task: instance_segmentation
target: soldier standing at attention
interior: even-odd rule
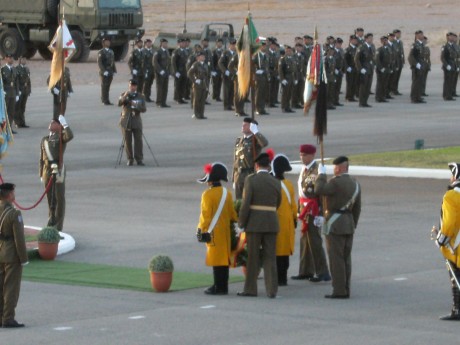
[[[283,113],[291,113],[295,112],[291,109],[290,102],[292,95],[292,90],[294,85],[294,81],[297,77],[297,71],[296,67],[295,62],[292,57],[293,52],[291,46],[285,46],[285,55],[280,58],[278,68],[279,76],[282,89],[282,93],[281,106]]]
[[[303,108],[303,97],[304,91],[307,66],[308,62],[304,54],[304,45],[298,42],[295,47],[296,52],[293,56],[296,62],[296,68],[298,72],[297,77],[294,83],[291,99],[291,104],[292,108],[301,109]]]
[[[184,39],[185,44],[185,48],[184,49],[186,53],[187,57],[187,63],[189,60],[189,58],[192,54],[192,48],[190,48],[191,41],[189,37],[188,37]],[[191,98],[191,84],[189,80],[187,80],[186,87],[185,95],[184,99],[186,100],[190,100]]]
[[[334,106],[344,106],[339,101],[342,84],[344,69],[344,51],[342,47],[343,41],[339,36],[336,40],[334,49],[335,49],[334,55],[335,63],[335,73],[334,71],[336,81],[335,86],[335,91]]]
[[[156,83],[157,95],[156,99],[157,107],[164,108],[169,108],[170,106],[166,104],[168,89],[169,78],[170,70],[170,55],[168,49],[168,41],[163,38],[160,41],[160,48],[155,53],[153,58],[154,64],[155,75]]]
[[[245,178],[254,172],[254,160],[260,153],[263,147],[268,146],[268,141],[259,131],[257,122],[246,116],[243,120],[242,130],[243,136],[236,139],[234,153],[234,157],[232,178],[234,185],[236,199],[241,199],[244,185]]]
[[[277,47],[278,45],[275,38],[272,37],[268,40],[270,44],[268,52],[269,62],[269,94],[268,98],[269,98],[268,102],[270,108],[276,108],[278,103],[279,81],[278,64],[279,56]]]
[[[405,62],[405,58],[403,42],[401,40],[401,30],[397,29],[393,30],[395,37],[393,44],[395,55],[395,61],[394,72],[391,79],[390,84],[391,85],[390,90],[393,95],[403,95],[399,91],[399,82],[402,70],[404,66]]]
[[[382,46],[377,49],[375,60],[376,60],[376,70],[377,78],[376,93],[375,98],[377,103],[385,102],[389,102],[386,100],[388,81],[390,74],[391,54],[389,49],[387,36],[381,36],[381,42]]]
[[[204,38],[201,42],[202,50],[205,55],[205,59],[204,63],[208,66],[208,71],[210,71],[215,67],[211,65],[213,60],[212,57],[212,52],[210,48],[209,47],[209,40],[208,38]],[[209,72],[208,79],[208,85],[210,85],[211,75]],[[209,104],[207,101],[206,104]]]
[[[17,134],[13,129],[13,123],[15,116],[15,112],[16,104],[19,100],[19,90],[17,70],[13,65],[13,56],[9,54],[5,54],[5,60],[6,64],[1,67],[1,72],[3,83],[3,89],[5,96],[6,109],[8,116],[8,120],[10,124],[13,134]]]
[[[202,51],[196,55],[197,60],[191,67],[188,72],[188,78],[192,81],[193,85],[193,109],[194,113],[191,118],[198,119],[208,119],[204,115],[204,110],[207,96],[209,91],[208,80],[208,67],[205,63],[205,53]]]
[[[222,55],[218,61],[218,66],[222,74],[223,78],[223,104],[224,110],[228,110],[232,111],[233,109],[232,105],[234,97],[234,93],[238,91],[234,89],[234,84],[233,79],[235,76],[234,71],[230,71],[229,64],[233,57],[236,53],[236,41],[233,39],[229,39],[229,48],[224,51]]]
[[[269,67],[269,59],[266,52],[267,50],[266,42],[262,42],[259,52],[254,55],[252,59],[254,65],[255,71],[255,107],[257,115],[268,115],[268,112],[266,112],[265,105],[266,97],[269,91],[269,83],[268,79]]]
[[[136,79],[140,92],[143,90],[144,76],[144,65],[143,44],[143,40],[138,38],[136,41],[136,47],[134,48],[128,61],[128,65],[130,69],[132,75],[132,79]]]
[[[115,62],[114,51],[110,48],[111,42],[108,37],[104,37],[102,41],[103,47],[98,53],[98,57],[97,60],[99,68],[99,73],[101,80],[101,100],[104,105],[114,105],[110,101],[109,93],[114,74],[117,73]]]
[[[202,49],[201,45],[197,44],[194,47],[194,51],[188,57],[186,65],[186,71],[190,70],[191,66],[197,61],[197,56],[202,50]],[[187,85],[190,85],[191,91],[190,90],[191,100],[191,107],[193,110],[193,82],[189,79],[191,78],[187,78]]]
[[[224,51],[222,47],[223,41],[220,37],[216,42],[216,47],[212,54],[212,69],[211,73],[213,88],[212,95],[212,99],[218,101],[218,102],[222,101],[220,97],[222,84],[222,73],[218,65],[218,63]]]
[[[351,254],[354,232],[357,226],[361,210],[361,189],[359,183],[354,180],[348,173],[349,162],[347,157],[341,156],[333,160],[334,168],[334,177],[327,181],[326,171],[325,167],[321,164],[318,169],[319,174],[316,180],[315,193],[326,197],[325,224],[325,228],[326,242],[332,278],[332,284],[333,290],[332,294],[325,295],[325,298],[342,299],[346,299],[350,298],[351,273],[352,269],[351,260]]]
[[[19,99],[16,103],[15,116],[15,122],[19,128],[30,128],[26,125],[25,116],[25,111],[28,98],[31,93],[31,88],[30,71],[26,64],[26,57],[19,57],[19,63],[16,68],[17,70],[18,77]]]
[[[24,234],[24,226],[22,216],[20,211],[14,208],[13,203],[15,200],[15,185],[10,183],[4,183],[0,185],[0,218],[2,221],[0,227],[0,327],[7,328],[13,328],[24,327],[24,324],[18,323],[15,319],[15,311],[19,298],[22,273],[22,266],[28,264],[28,259]]]
[[[136,160],[138,166],[144,166],[143,159],[143,144],[142,140],[143,138],[141,113],[145,113],[146,109],[144,96],[137,92],[137,83],[135,79],[131,79],[129,83],[129,90],[121,94],[117,105],[122,107],[121,117],[119,124],[121,128],[127,157],[127,165],[132,167],[134,158]],[[132,141],[134,137],[134,156],[133,153],[133,148]]]
[[[457,73],[457,49],[455,45],[455,38],[454,33],[450,32],[446,36],[447,40],[446,44],[442,46],[441,51],[441,56],[442,68],[444,73],[443,96],[444,100],[449,101],[454,101],[454,86],[455,76]]]
[[[412,46],[408,58],[412,71],[411,101],[411,103],[426,103],[422,97],[422,86],[424,77],[424,73],[428,67],[425,60],[425,56],[426,52],[424,42],[423,44],[424,36],[423,31],[417,30],[415,33],[415,41]]]
[[[372,107],[368,104],[368,100],[372,84],[372,78],[373,76],[374,64],[373,37],[373,33],[367,33],[365,36],[365,42],[358,47],[355,57],[355,63],[356,67],[360,74],[359,81],[360,79],[359,88],[359,107]]]
[[[423,76],[421,90],[422,96],[428,96],[426,93],[426,87],[427,79],[428,75],[431,70],[431,52],[429,47],[428,46],[428,39],[425,35],[423,38],[424,50],[424,60],[427,67],[425,69],[423,73]]]
[[[171,72],[174,77],[174,100],[179,104],[186,104],[188,103],[184,100],[186,91],[187,75],[187,70],[186,68],[188,56],[185,50],[185,40],[181,38],[177,41],[179,46],[173,51],[171,58]]]
[[[395,34],[391,32],[387,34],[388,40],[388,48],[390,55],[390,65],[389,69],[390,69],[385,89],[386,89],[386,99],[393,99],[395,98],[391,96],[391,88],[392,86],[395,73],[396,65],[396,51],[394,41],[395,43]]]
[[[247,116],[244,110],[244,108],[246,97],[241,97],[238,91],[239,87],[237,75],[239,59],[239,55],[235,53],[232,57],[228,65],[228,68],[230,72],[230,75],[233,81],[233,87],[234,91],[233,96],[233,100],[235,112],[235,116]]]
[[[346,72],[346,95],[345,97],[348,102],[356,102],[355,96],[357,92],[356,91],[357,85],[359,81],[359,76],[360,74],[356,67],[354,59],[357,49],[357,39],[355,35],[351,35],[349,45],[345,50],[344,64],[345,64],[344,68]]]
[[[57,120],[60,114],[65,114],[67,102],[67,100],[73,92],[73,89],[70,76],[70,69],[66,66],[63,74],[64,78],[64,87],[61,91],[61,79],[58,80],[51,90],[53,97],[53,119]],[[46,83],[49,84],[49,76]]]
[[[41,151],[39,165],[39,174],[46,190],[50,178],[52,178],[52,165],[57,164],[59,169],[56,181],[54,191],[54,197],[52,187],[48,190],[47,197],[49,209],[49,217],[48,226],[53,226],[62,232],[65,213],[66,202],[65,197],[65,185],[66,171],[65,166],[60,159],[61,152],[63,157],[68,142],[73,139],[73,133],[68,125],[64,116],[60,114],[58,120],[53,119],[49,126],[49,135],[43,137],[40,147]],[[53,196],[56,203],[56,207],[53,215],[52,208],[52,202]],[[60,148],[61,142],[63,147]],[[59,167],[59,163],[63,164]]]
[[[327,48],[326,56],[324,60],[324,67],[327,79],[327,110],[333,110],[337,108],[334,105],[335,98],[336,76],[335,71],[336,69],[334,53],[335,55],[335,48],[331,47]]]
[[[266,153],[262,153],[254,160],[256,173],[246,177],[244,185],[243,197],[239,214],[239,226],[246,231],[248,257],[247,264],[247,273],[244,286],[244,291],[236,293],[238,296],[249,297],[254,297],[258,295],[257,286],[257,279],[261,265],[260,256],[262,253],[266,293],[269,298],[276,298],[278,286],[276,259],[276,240],[279,229],[279,225],[277,211],[281,203],[281,185],[279,180],[275,178],[269,173],[270,165],[269,155]]]
[[[144,45],[144,51],[143,49],[144,55],[144,83],[143,90],[142,94],[144,95],[146,102],[154,102],[151,98],[151,90],[155,75],[154,73],[153,60],[154,51],[153,51],[151,39],[146,39]]]

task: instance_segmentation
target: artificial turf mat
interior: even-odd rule
[[[150,274],[147,268],[143,269],[126,267],[105,265],[58,261],[47,261],[35,259],[30,261],[28,265],[24,267],[23,274],[23,279],[29,281],[73,285],[77,285],[107,288],[124,289],[142,291],[152,291],[150,280]],[[209,274],[174,271],[172,284],[170,290],[175,291],[190,289],[209,286],[213,284],[212,271],[210,270]],[[243,276],[234,276],[229,278],[229,283],[240,282],[244,280]]]

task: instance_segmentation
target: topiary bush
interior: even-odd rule
[[[173,272],[174,268],[173,262],[169,256],[165,255],[157,255],[151,258],[149,265],[149,271],[154,272]]]
[[[47,243],[59,243],[60,241],[60,236],[61,238],[59,231],[54,227],[47,226],[43,228],[42,228],[38,234],[37,236],[37,240],[38,242]]]

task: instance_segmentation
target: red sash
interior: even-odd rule
[[[303,235],[304,234],[308,231],[308,220],[309,216],[315,217],[319,215],[319,207],[318,198],[306,198],[300,197],[299,199],[299,203],[301,207],[301,211],[298,217],[298,219],[302,221],[302,227],[301,231]]]

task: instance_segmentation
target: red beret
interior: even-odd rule
[[[300,153],[309,154],[315,154],[316,152],[316,147],[314,145],[304,144],[305,145],[300,145]]]

